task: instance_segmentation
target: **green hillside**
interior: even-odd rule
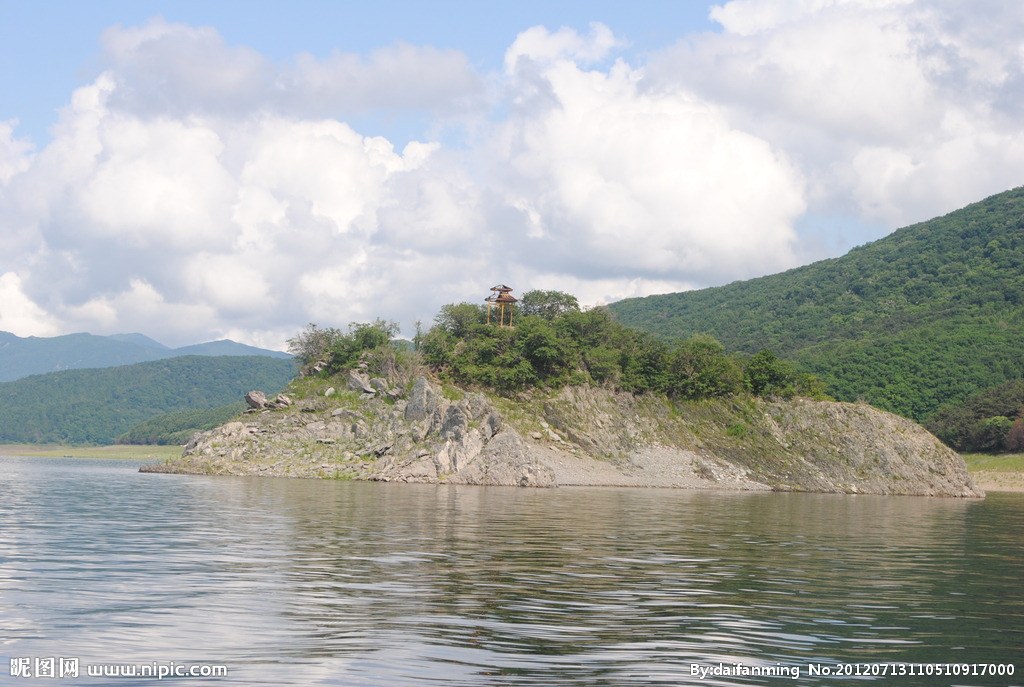
[[[198,408],[165,413],[141,422],[116,438],[117,444],[148,444],[177,445],[186,444],[195,432],[209,430],[224,424],[242,413],[248,406],[242,401],[228,405],[211,408]]]
[[[0,443],[113,443],[114,439],[140,423],[161,414],[190,409],[219,407],[239,401],[248,390],[259,389],[271,394],[284,388],[296,372],[294,360],[261,356],[182,356],[131,365],[98,369],[70,370],[34,376],[0,384],[0,395],[5,401],[0,407]]]
[[[831,394],[841,400],[862,400],[920,421],[932,415],[942,405],[961,401],[976,392],[1024,376],[1024,190],[1021,186],[939,218],[900,229],[885,238],[850,251],[847,255],[766,277],[703,290],[624,300],[609,306],[623,324],[649,330],[663,339],[685,338],[701,333],[711,334],[729,349],[752,353],[767,347],[825,382]]]

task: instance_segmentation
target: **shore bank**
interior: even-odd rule
[[[315,387],[330,382],[311,380],[302,396],[282,398],[211,431],[195,435],[180,458],[142,468],[147,472],[303,477],[337,479],[544,487],[592,485],[919,495],[977,498],[985,495],[972,482],[963,459],[914,422],[865,405],[808,400],[776,401],[748,398],[725,398],[679,403],[657,395],[635,395],[587,385],[505,398],[449,387],[420,376],[411,389],[369,383],[353,371],[348,390]]]
[[[129,445],[111,445],[86,447],[48,444],[0,444],[0,455],[35,457],[60,457],[171,461],[181,456],[183,446]],[[981,454],[966,454],[965,459],[969,474],[977,487],[985,491],[1024,493],[1024,454],[1005,456],[993,456]],[[608,484],[619,480],[612,466],[582,460],[574,461],[568,460],[557,476],[560,484],[567,486]],[[707,483],[679,479],[669,486],[681,488],[709,488]],[[639,477],[631,480],[636,487],[640,482]],[[719,484],[717,488],[731,488],[726,484]],[[745,488],[740,485],[732,485],[732,488]],[[753,485],[744,485],[749,489]]]
[[[141,460],[166,460],[180,457],[183,446],[135,445],[75,446],[48,444],[0,444],[0,455],[39,457],[63,457]]]

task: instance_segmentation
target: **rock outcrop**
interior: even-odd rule
[[[257,408],[254,393],[245,398],[253,408],[243,419],[193,437],[180,459],[145,467],[145,471],[332,478],[439,483],[522,486],[595,485],[933,495],[975,497],[983,495],[971,481],[962,458],[913,422],[865,405],[810,401],[772,402],[750,399],[729,399],[674,405],[665,398],[638,396],[585,386],[567,388],[552,396],[493,401],[480,393],[465,393],[452,400],[427,377],[419,377],[408,391],[358,370],[349,375],[343,392],[332,387],[320,395],[294,400],[280,397]]]

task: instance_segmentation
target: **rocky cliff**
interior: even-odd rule
[[[408,390],[353,372],[345,390],[315,388],[298,400],[280,396],[272,402],[250,394],[250,415],[194,437],[180,459],[144,467],[143,471],[548,487],[563,485],[598,485],[930,495],[978,497],[984,494],[973,485],[961,457],[911,421],[864,405],[813,401],[767,402],[751,398],[682,403],[588,387],[571,387],[549,396],[536,392],[511,400],[446,388],[422,376]]]

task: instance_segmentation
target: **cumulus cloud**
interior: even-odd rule
[[[836,209],[893,227],[928,218],[1019,183],[1023,174],[1020,83],[1024,74],[1024,9],[1000,3],[970,4],[900,0],[804,0],[796,3],[771,0],[735,0],[712,10],[711,16],[723,26],[723,32],[698,36],[653,59],[648,70],[651,83],[681,85],[727,107],[729,121],[789,153],[813,181],[809,197],[812,211],[827,213]]]
[[[609,275],[712,282],[732,276],[758,274],[766,263],[776,267],[792,265],[793,221],[804,209],[801,176],[764,141],[732,127],[716,107],[681,89],[643,90],[641,73],[618,61],[609,71],[586,71],[563,53],[564,36],[551,35],[553,47],[547,50],[533,37],[530,69],[511,59],[515,79],[529,83],[512,87],[517,92],[544,92],[548,97],[519,110],[504,126],[493,158],[509,168],[505,180],[512,194],[507,203],[523,212],[525,226],[517,242],[524,262],[537,255],[544,268],[594,278]]]
[[[0,273],[0,330],[12,332],[22,336],[54,336],[61,332],[57,321],[34,302],[24,293],[19,275],[14,272]]]
[[[273,63],[248,46],[228,46],[213,27],[195,27],[154,18],[141,27],[113,26],[101,36],[105,59],[119,85],[110,102],[112,106],[145,116],[211,114],[243,118],[258,110],[303,117],[342,117],[377,109],[420,109],[443,112],[478,99],[484,84],[462,52],[402,43],[381,47],[365,56],[337,51],[322,60],[304,52],[285,65]]]
[[[309,321],[333,327],[384,316],[411,332],[414,319],[428,322],[444,302],[481,301],[491,284],[571,291],[586,304],[721,283],[789,268],[809,252],[795,228],[810,215],[838,215],[895,226],[936,215],[1019,183],[1024,167],[1022,12],[1001,3],[960,4],[887,0],[736,0],[711,10],[722,30],[692,37],[641,60],[624,58],[625,42],[607,27],[525,29],[507,49],[501,73],[479,75],[460,52],[397,43],[363,55],[300,56],[279,64],[244,46],[230,46],[215,30],[153,20],[140,27],[112,27],[102,37],[106,70],[71,95],[48,145],[37,151],[13,137],[12,123],[0,123],[0,327],[21,334],[140,331],[174,345],[224,337],[277,347]],[[403,146],[360,131],[352,115],[385,109],[467,119],[459,141],[414,140]]]
[[[14,138],[13,131],[16,121],[0,122],[0,184],[6,184],[13,176],[26,170],[30,164],[32,147],[27,141]]]

